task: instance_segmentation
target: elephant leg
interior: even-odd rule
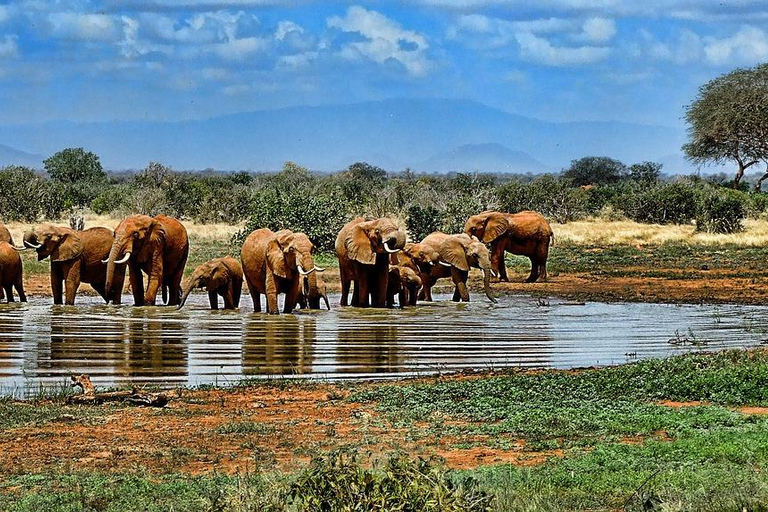
[[[211,310],[218,310],[218,299],[217,292],[213,290],[209,290],[208,292],[208,296]]]
[[[18,293],[20,302],[27,302],[27,299],[24,291],[22,274],[20,272],[16,280],[15,285],[16,292]]]
[[[491,268],[496,271],[498,275],[499,281],[509,281],[506,270],[504,254],[505,252],[503,246],[500,244],[496,244],[492,247],[491,254]]]
[[[348,275],[345,271],[341,270],[340,274],[341,286],[341,291],[340,306],[348,306],[348,298],[349,290],[351,282]]]
[[[407,298],[407,290],[405,286],[401,286],[399,291],[398,294],[398,298],[400,310],[406,306]]]
[[[386,307],[386,296],[389,274],[389,259],[388,255],[383,255],[384,263],[378,261],[381,257],[381,254],[377,259],[377,263],[372,272],[372,277],[370,286],[371,300],[371,307]]]
[[[295,283],[292,283],[290,287],[287,291],[285,295],[283,313],[292,313],[296,307],[301,289],[301,285],[300,280],[297,279]]]
[[[539,277],[540,273],[540,264],[537,258],[532,256],[530,257],[531,263],[531,272],[529,276],[526,280],[527,283],[531,283],[536,281]]]
[[[13,295],[13,284],[9,284],[4,286],[4,289],[9,303],[14,302],[15,302]]]
[[[168,305],[180,305],[182,293],[181,284],[183,276],[184,265],[180,265],[170,278],[168,286]]]
[[[276,279],[272,273],[268,270],[266,280],[266,293],[265,293],[267,300],[267,313],[272,314],[279,314],[278,299],[278,287]]]
[[[146,305],[155,306],[157,295],[163,283],[163,266],[162,255],[155,255],[149,269],[148,274],[149,275],[147,287],[144,297],[144,301]]]
[[[107,295],[104,282],[99,282],[97,283],[90,283],[91,286],[103,299],[107,300]]]
[[[230,283],[229,288],[231,295],[231,309],[237,309],[239,306],[242,289],[242,279],[235,277]]]
[[[63,304],[62,296],[63,294],[63,278],[61,272],[58,265],[51,265],[51,287],[53,298],[54,304],[58,305]]]
[[[111,294],[111,299],[113,304],[118,305],[122,304],[122,297],[124,285],[125,277],[125,272],[124,268],[122,272],[116,272],[112,286],[112,290],[105,290],[105,293]]]
[[[452,266],[451,271],[451,276],[456,288],[455,290],[454,297],[456,297],[457,293],[461,300],[465,302],[469,302],[470,300],[468,289],[466,284],[468,276],[468,272],[462,271]]]
[[[65,285],[65,293],[66,297],[65,302],[68,305],[74,305],[76,293],[80,285],[81,271],[81,264],[79,260],[71,266],[66,274]]]
[[[142,271],[138,265],[130,265],[129,270],[130,285],[134,299],[134,304],[137,306],[144,306],[145,302],[144,287]]]

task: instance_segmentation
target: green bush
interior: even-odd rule
[[[434,231],[440,230],[443,222],[443,215],[436,207],[432,206],[423,207],[417,204],[408,208],[407,212],[406,223],[410,240],[416,242],[421,240]]]
[[[553,218],[558,222],[563,223],[584,217],[588,211],[588,203],[590,191],[577,187],[573,187],[570,181],[550,175],[543,175],[526,184],[513,181],[499,187],[498,192],[500,206],[503,211],[514,212],[525,210],[534,210],[547,217]]]
[[[43,218],[52,219],[59,219],[64,209],[63,193],[60,186],[38,175],[30,169],[22,166],[7,166],[0,169],[0,188],[3,192],[0,196],[0,217],[6,221],[19,221],[34,222]]]
[[[490,510],[493,497],[480,489],[472,478],[451,478],[451,474],[425,459],[411,460],[404,457],[392,457],[381,470],[364,469],[354,457],[337,451],[327,457],[314,459],[308,469],[302,472],[288,491],[288,499],[297,511],[392,511],[477,512]]]
[[[696,217],[697,230],[715,233],[734,233],[743,229],[743,220],[746,215],[746,204],[745,193],[721,187],[717,188],[712,187],[700,193]]]
[[[648,187],[638,184],[627,187],[614,199],[613,207],[622,211],[627,217],[637,222],[646,223],[667,224],[671,223],[678,224],[690,223],[696,216],[698,211],[697,201],[698,187],[691,183],[681,182]]]

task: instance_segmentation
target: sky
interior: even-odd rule
[[[660,0],[543,0],[527,2],[496,0],[443,0],[323,2],[304,0],[22,0],[6,3],[0,2],[0,124],[15,124],[54,120],[93,121],[136,120],[165,121],[206,118],[239,112],[292,106],[349,103],[396,98],[468,98],[511,113],[552,121],[613,120],[682,128],[684,106],[694,99],[699,86],[722,73],[768,61],[768,2],[762,1]]]

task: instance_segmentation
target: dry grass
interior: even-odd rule
[[[630,221],[609,221],[597,219],[552,225],[557,241],[585,245],[603,245],[626,244],[638,245],[657,244],[668,242],[684,242],[713,245],[731,244],[755,246],[768,244],[768,220],[748,220],[744,221],[745,231],[733,234],[712,234],[696,232],[694,225],[669,225],[643,224]]]
[[[187,230],[191,239],[228,242],[232,235],[239,231],[245,223],[236,225],[222,224],[197,224],[192,221],[182,221],[183,224]],[[38,225],[49,224],[68,226],[69,222],[67,218],[54,222],[46,222],[32,223],[12,222],[6,224],[15,241],[21,241],[24,232],[33,228]],[[107,215],[100,215],[90,214],[85,216],[85,224],[86,228],[99,226],[107,227],[114,230],[123,218],[112,217]]]

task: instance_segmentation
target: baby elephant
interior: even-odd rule
[[[224,309],[236,309],[239,305],[243,279],[243,271],[240,263],[234,258],[228,256],[211,260],[196,267],[191,276],[186,279],[182,287],[183,294],[178,309],[184,305],[188,296],[193,289],[205,287],[208,293],[211,309],[218,309],[218,295],[222,296],[224,303]]]
[[[320,309],[320,298],[324,301],[327,309],[330,310],[330,306],[326,286],[322,277],[322,271],[318,271],[316,266],[316,295],[312,295],[308,276],[302,276],[302,287],[299,295],[298,302],[301,309]]]
[[[13,292],[13,288],[15,288],[21,302],[26,302],[26,298],[23,287],[22,276],[22,262],[18,253],[11,244],[5,241],[0,241],[0,301],[6,294],[8,302],[14,302]]]
[[[416,305],[418,292],[422,285],[422,281],[418,274],[410,267],[390,265],[389,270],[387,292],[387,307],[394,307],[394,296],[398,295],[399,306],[402,308],[408,305]]]

